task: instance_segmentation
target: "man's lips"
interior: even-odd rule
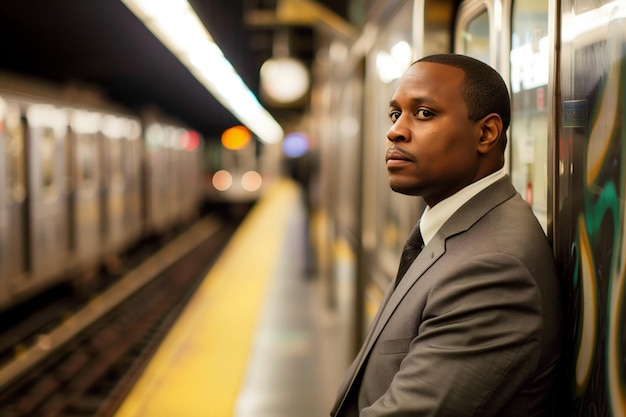
[[[386,161],[389,165],[390,162],[411,162],[415,159],[405,151],[399,148],[389,148],[386,153]]]

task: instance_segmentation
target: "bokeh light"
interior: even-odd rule
[[[214,174],[212,179],[212,183],[215,188],[220,191],[225,191],[229,189],[232,185],[233,180],[231,175],[228,171],[224,170],[219,170]]]
[[[245,148],[249,143],[251,139],[251,133],[246,127],[242,126],[235,126],[225,130],[222,135],[221,140],[224,147],[231,150],[240,150]]]
[[[260,189],[262,185],[262,177],[258,172],[254,171],[249,171],[244,173],[241,179],[242,186],[245,190],[250,192],[254,192]]]
[[[289,157],[293,158],[297,158],[302,156],[308,152],[309,148],[309,139],[305,134],[297,132],[293,132],[286,135],[282,143],[282,149],[284,154]]]

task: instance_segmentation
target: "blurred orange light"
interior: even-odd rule
[[[224,131],[221,138],[222,143],[225,148],[232,150],[239,150],[243,149],[247,146],[250,141],[251,137],[251,133],[246,127],[242,126],[234,126]]]

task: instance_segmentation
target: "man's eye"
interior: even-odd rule
[[[395,123],[400,116],[402,114],[398,111],[391,111],[389,114],[389,116],[392,122]]]
[[[427,109],[418,109],[415,114],[416,114],[416,117],[422,119],[429,119],[433,117],[434,115],[434,113]]]

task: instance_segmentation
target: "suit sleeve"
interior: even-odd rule
[[[422,317],[413,319],[420,325],[417,335],[410,343],[409,350],[385,395],[359,413],[363,417],[408,416],[474,416],[487,417],[497,415],[498,411],[531,376],[538,364],[542,318],[540,294],[534,279],[522,263],[514,257],[500,254],[482,254],[467,260],[453,273],[443,278],[431,289]]]

